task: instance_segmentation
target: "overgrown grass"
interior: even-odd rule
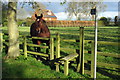
[[[3,58],[3,77],[6,78],[6,77],[11,78],[9,77],[18,78],[87,78],[91,76],[89,75],[81,75],[73,70],[75,70],[74,68],[78,65],[74,64],[73,63],[73,67],[71,67],[69,71],[69,75],[67,76],[66,76],[62,73],[63,71],[63,66],[61,66],[61,72],[55,72],[55,68],[51,69],[50,65],[43,62],[39,62],[35,60],[36,59],[30,56],[29,55],[28,60],[24,60],[22,55],[21,55],[18,60],[14,60],[10,59],[11,60],[4,60]],[[118,31],[119,29],[119,27],[111,26],[109,27],[99,27],[98,30],[98,41],[119,42],[118,43],[120,42],[119,36],[120,32]],[[79,27],[64,27],[66,28],[60,27],[61,28],[55,27],[50,27],[51,37],[55,37],[54,33],[60,33],[61,38],[70,39],[79,39]],[[116,78],[120,77],[119,69],[107,67],[104,67],[98,66],[97,73],[97,78]],[[61,40],[61,47],[71,48],[71,50],[61,50],[61,55],[64,56],[74,52],[72,49],[79,49],[79,43],[69,42],[62,42]],[[120,54],[119,46],[99,45],[98,46],[98,51],[115,54]],[[107,57],[98,55],[97,60],[99,62],[103,62],[107,63],[120,65],[119,61],[119,58]],[[85,31],[85,40],[94,40],[94,27],[86,27],[84,33]],[[30,35],[29,33],[30,29],[29,27],[19,27],[20,34],[23,35]],[[91,50],[91,44],[89,43],[85,43],[85,50]],[[90,54],[85,54],[85,59],[91,59]],[[2,29],[7,30],[7,28],[5,27]],[[71,33],[71,35],[69,34],[62,34],[65,33]],[[8,31],[4,31],[5,33]],[[6,38],[8,37],[3,37]]]

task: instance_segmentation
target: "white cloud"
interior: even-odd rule
[[[58,13],[54,13],[58,20],[66,20],[67,18],[67,16],[68,14],[64,12],[60,12]]]
[[[113,11],[106,11],[106,12],[103,12],[98,15],[98,18],[100,18],[100,17],[110,17],[111,18],[114,19],[115,16],[118,16],[118,12],[116,11],[116,12],[113,12]],[[65,12],[54,13],[56,16],[58,20],[68,20],[67,16],[68,17],[68,13],[65,13]],[[82,14],[83,15],[82,17],[85,18],[87,20],[87,19],[89,16],[85,16],[84,14]],[[75,16],[72,17],[72,20],[75,20],[76,19]],[[85,17],[86,17],[86,18]]]
[[[68,13],[62,12],[58,12],[60,13],[54,13],[56,16],[58,20],[70,20],[68,17]],[[88,20],[90,16],[87,16],[83,13],[79,13],[81,16],[83,20]],[[74,16],[70,19],[72,20],[76,20],[76,17],[73,15]]]
[[[118,12],[117,11],[115,12],[111,11],[107,11],[107,12],[100,13],[98,16],[98,18],[103,17],[108,17],[115,18],[113,17],[118,16]]]

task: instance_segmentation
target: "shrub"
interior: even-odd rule
[[[104,22],[102,21],[98,21],[98,26],[100,27],[105,26]]]
[[[101,17],[100,20],[101,22],[102,20],[105,26],[109,25],[109,21],[106,17]]]

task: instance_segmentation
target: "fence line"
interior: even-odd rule
[[[55,59],[54,58],[54,44],[50,44],[51,48],[50,50],[51,56],[47,55],[49,54],[44,54],[35,52],[27,51],[27,46],[33,46],[37,47],[48,48],[48,46],[40,46],[33,44],[27,43],[26,41],[26,37],[24,37],[24,50],[25,57],[27,57],[27,53],[29,53],[43,56],[48,57],[50,57],[51,60]],[[73,39],[61,39],[60,36],[61,35],[57,34],[56,39],[56,44],[57,42],[56,49],[56,53],[55,51],[56,55],[56,58],[60,58],[60,49],[62,50],[64,48],[60,48],[60,42],[62,40],[62,41],[66,41],[69,42],[67,41],[72,42],[79,42],[83,40],[83,37],[82,35],[82,39],[81,37],[80,40]],[[85,61],[83,57],[81,60],[81,57],[80,56],[84,57],[84,55],[79,54],[79,56],[81,61],[83,60],[84,61],[80,63],[83,63],[79,66],[81,67],[82,65],[82,71],[83,69],[82,73],[83,75],[85,71],[86,74],[86,70],[84,70],[84,63],[86,63],[86,61],[92,61],[91,62],[92,64],[91,65],[91,74],[93,71],[93,67],[92,63],[93,64],[94,62],[92,57],[91,60],[90,59],[86,60]],[[97,51],[98,55],[107,56],[113,57],[120,58],[120,55],[118,54],[106,53],[102,52],[98,52]],[[98,41],[98,44],[108,45],[119,46],[120,44],[120,43],[114,42],[109,42],[105,41],[107,42],[103,41]],[[106,66],[118,68],[120,67],[120,65],[112,64],[105,63],[99,62],[97,62],[98,67],[99,66],[103,66],[108,65]],[[65,68],[67,71],[65,71],[65,75],[68,75],[68,69],[69,60],[66,60],[65,63]],[[92,46],[92,40],[84,40],[85,41],[80,43],[81,45],[79,46],[82,46],[85,47],[83,46],[84,42],[87,43],[91,43]],[[56,71],[59,72],[59,64],[56,64]],[[84,49],[80,50],[82,54],[83,53],[87,53],[87,51],[83,50],[85,51],[81,51]],[[49,40],[53,43],[54,43],[54,39],[52,37],[51,40]],[[4,44],[8,45],[8,43],[3,40]],[[51,38],[44,38],[46,41],[47,40]],[[39,39],[36,37],[33,37],[31,38],[37,39]],[[93,49],[92,48],[91,53],[93,53]],[[81,34],[81,32],[83,36],[83,32],[81,31],[80,35]],[[74,49],[75,51],[80,49]],[[75,59],[77,55],[75,55],[74,57]],[[23,50],[20,49],[20,51],[24,51]],[[41,39],[43,39],[43,38],[38,38]],[[93,48],[95,47],[90,47]],[[73,50],[72,48],[71,50]],[[65,51],[65,48],[64,49]],[[89,54],[89,51],[88,52]]]
[[[46,24],[50,27],[89,27],[94,26],[94,21],[63,21],[59,20],[55,20],[53,21],[46,21]]]

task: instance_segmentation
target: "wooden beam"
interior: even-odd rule
[[[27,58],[27,47],[26,36],[24,36],[24,57]]]
[[[72,53],[74,54],[68,54],[70,55],[66,56],[60,60],[69,61],[73,59],[79,55],[76,53]]]
[[[94,57],[94,42],[92,40],[91,45],[91,78],[95,77],[94,76],[94,62],[95,64]]]
[[[60,56],[60,37],[59,33],[57,33],[56,38],[57,38],[56,41],[56,58],[59,58]]]
[[[54,58],[54,38],[50,38],[50,60],[53,60]]]
[[[80,46],[79,55],[79,59],[77,68],[77,72],[81,72],[79,73],[84,74],[84,27],[80,27]]]
[[[68,73],[69,65],[69,61],[66,60],[64,64],[64,73],[67,77]]]
[[[57,33],[56,38],[56,58],[60,58],[60,37],[59,33]],[[56,72],[59,72],[59,64],[56,64]]]
[[[38,37],[32,37],[32,39],[40,39],[45,40],[49,40],[50,38]]]
[[[28,53],[38,55],[48,57],[50,55],[47,54],[35,52],[29,51],[26,52]]]
[[[43,46],[34,44],[30,44],[29,42],[29,44],[27,43],[28,46],[38,47],[43,48],[50,48],[47,46]]]

